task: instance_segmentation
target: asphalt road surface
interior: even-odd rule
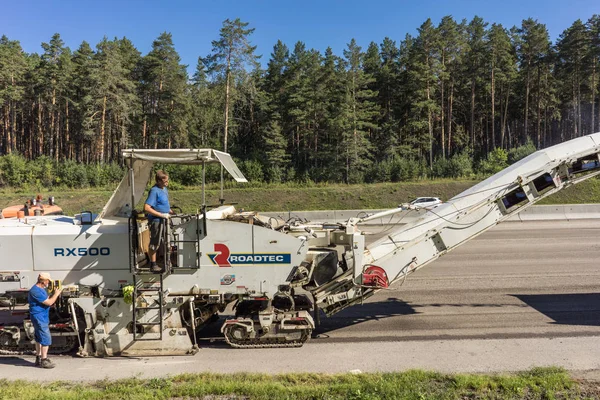
[[[597,374],[600,369],[600,219],[583,221],[515,222],[501,224],[410,276],[403,285],[378,293],[361,305],[354,306],[330,318],[323,318],[315,337],[301,349],[275,349],[241,350],[229,348],[220,337],[218,323],[208,328],[197,355],[180,357],[81,359],[68,356],[55,357],[57,368],[48,372],[33,368],[33,356],[0,356],[0,377],[45,380],[89,380],[172,375],[187,372],[235,372],[239,371],[277,373],[304,371],[333,373],[352,371],[397,371],[416,368],[446,372],[496,372],[522,370],[535,366],[561,366],[581,374]],[[373,234],[383,228],[369,227]]]

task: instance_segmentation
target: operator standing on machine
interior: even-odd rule
[[[49,274],[43,272],[39,274],[37,282],[29,291],[28,300],[30,311],[30,316],[34,329],[36,352],[36,360],[35,365],[42,368],[50,369],[55,367],[55,364],[50,361],[47,356],[49,348],[52,342],[52,339],[49,328],[49,309],[54,304],[61,293],[62,289],[56,288],[52,296],[49,297],[47,291],[51,278]]]
[[[171,211],[169,201],[167,188],[169,180],[168,176],[164,171],[160,170],[156,172],[155,178],[156,184],[150,190],[144,206],[144,210],[147,214],[150,226],[150,238],[149,253],[151,264],[150,268],[152,272],[158,273],[162,272],[162,268],[156,263],[156,255],[162,243],[164,226],[170,215]]]

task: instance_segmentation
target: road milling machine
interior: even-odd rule
[[[147,218],[135,210],[143,197],[155,163],[203,165],[219,163],[239,182],[247,181],[228,154],[211,149],[167,150],[125,150],[123,156],[128,167],[126,175],[102,211],[97,215],[88,212],[73,216],[39,216],[0,220],[0,295],[10,305],[33,285],[39,272],[48,272],[63,288],[62,296],[51,312],[52,351],[59,352],[75,351],[82,356],[193,354],[198,351],[198,332],[231,305],[235,313],[223,323],[221,330],[227,343],[236,348],[299,347],[310,338],[321,311],[328,316],[363,301],[378,291],[387,288],[446,253],[545,197],[600,173],[600,132],[538,151],[445,202],[417,215],[408,223],[394,226],[384,237],[366,246],[360,223],[408,211],[400,208],[342,222],[287,220],[272,218],[222,205],[209,210],[204,205],[194,214],[176,213],[164,226],[165,245],[158,256],[163,273],[150,273],[147,254],[149,237]],[[26,309],[0,313],[0,350],[20,352],[33,348],[33,328]],[[204,204],[204,182],[201,195]]]

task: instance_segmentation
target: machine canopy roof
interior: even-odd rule
[[[248,182],[229,154],[212,149],[128,149],[123,151],[123,155],[126,160],[139,160],[150,161],[154,163],[197,165],[205,163],[221,163],[237,182]]]
[[[124,177],[96,220],[114,216],[126,217],[140,200],[151,177],[154,163],[196,165],[219,163],[229,172],[236,182],[248,182],[229,154],[212,149],[128,149],[123,151],[123,155],[129,166],[133,171],[132,177],[128,170]]]

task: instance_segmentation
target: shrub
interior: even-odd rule
[[[466,149],[461,152],[453,155],[450,159],[449,170],[446,176],[451,178],[470,177],[473,173],[473,160],[471,155]]]
[[[433,163],[431,171],[433,177],[444,178],[442,177],[447,177],[451,171],[450,164],[450,160],[445,158],[437,158]]]
[[[510,149],[508,153],[508,165],[512,164],[522,159],[536,151],[536,147],[529,137],[525,145]]]
[[[22,187],[28,183],[33,182],[33,174],[28,170],[26,159],[17,154],[10,154],[0,158],[0,183],[14,187]]]
[[[120,182],[124,176],[125,170],[119,164],[115,163],[105,164],[103,170],[105,175],[106,183],[109,184],[114,184]]]
[[[29,168],[33,175],[33,182],[30,182],[38,186],[51,187],[56,177],[55,173],[56,169],[56,165],[52,159],[46,156],[41,156],[36,159],[28,162]]]
[[[496,148],[490,152],[486,158],[480,161],[478,172],[484,175],[492,175],[500,171],[508,166],[508,154],[505,150],[500,148]]]
[[[413,164],[416,162],[414,159],[409,158],[395,157],[392,161],[391,170],[391,174],[390,178],[392,182],[408,181],[414,178],[415,168]]]
[[[167,167],[167,172],[171,181],[174,181],[182,185],[201,185],[202,181],[202,166],[198,165],[171,165]]]
[[[364,176],[363,172],[358,169],[350,169],[348,176],[348,183],[351,184],[356,184],[363,183],[364,181]]]
[[[245,160],[238,164],[242,172],[245,176],[249,182],[260,182],[264,181],[264,175],[262,166],[260,162],[253,160]]]
[[[85,165],[78,163],[72,160],[68,160],[61,163],[57,170],[55,181],[58,184],[63,184],[71,188],[84,188],[89,186],[89,182],[87,174],[87,170]]]
[[[102,169],[102,165],[98,164],[90,164],[86,166],[86,173],[88,180],[89,185],[93,187],[104,186],[106,183],[103,176]]]
[[[265,179],[270,183],[280,183],[283,181],[284,177],[284,171],[278,166],[270,166],[266,168],[265,173]]]

